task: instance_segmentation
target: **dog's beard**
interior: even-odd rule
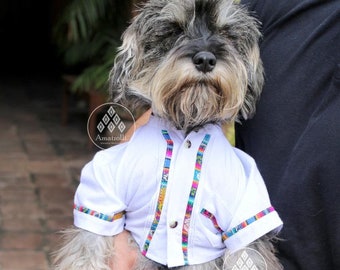
[[[218,63],[212,72],[204,73],[197,71],[191,61],[184,60],[168,61],[163,62],[150,79],[149,84],[148,94],[151,98],[153,112],[161,117],[169,120],[178,128],[187,131],[208,123],[234,120],[238,113],[243,102],[247,87],[245,83],[247,74],[242,62],[235,59],[227,64],[223,62]]]

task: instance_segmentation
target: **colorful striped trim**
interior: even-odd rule
[[[144,244],[142,254],[145,256],[148,250],[151,241],[159,223],[163,206],[166,193],[166,191],[168,180],[169,172],[171,161],[173,150],[173,143],[167,130],[162,130],[162,134],[165,140],[166,140],[167,146],[164,163],[163,168],[162,178],[160,188],[156,209],[152,225],[149,232],[146,240]]]
[[[265,216],[270,213],[275,211],[274,207],[270,207],[260,212],[254,216],[246,220],[230,230],[222,233],[222,240],[224,241],[226,240],[237,233],[239,231],[243,229],[254,222]]]
[[[198,187],[199,183],[201,170],[202,166],[204,152],[209,141],[211,136],[208,134],[206,134],[200,145],[197,153],[195,167],[193,180],[191,189],[187,205],[186,212],[183,224],[182,233],[182,248],[185,264],[185,265],[189,265],[188,258],[188,234],[190,226],[190,220],[193,208],[193,206]]]
[[[223,233],[223,231],[218,224],[218,223],[215,216],[207,210],[203,208],[200,213],[211,220],[214,226],[217,230],[218,232]]]
[[[116,220],[120,219],[125,215],[125,211],[120,212],[113,215],[107,215],[90,209],[85,207],[74,204],[74,209],[78,211],[95,217],[105,221],[112,222]]]

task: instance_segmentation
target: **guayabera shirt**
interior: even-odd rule
[[[265,185],[253,159],[241,151],[232,147],[224,136],[220,126],[210,124],[185,136],[182,131],[176,129],[162,119],[152,116],[148,124],[138,129],[130,141],[97,153],[93,160],[82,169],[81,182],[76,192],[74,210],[75,225],[86,230],[102,235],[116,235],[124,229],[129,230],[138,244],[143,255],[157,262],[171,267],[203,263],[221,256],[226,250],[235,251],[242,248],[263,235],[275,229],[279,229],[282,224],[278,214],[271,205]]]

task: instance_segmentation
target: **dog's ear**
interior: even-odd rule
[[[166,5],[167,0],[154,0],[143,4],[129,26],[123,34],[122,39],[123,42],[119,49],[115,62],[110,74],[110,90],[111,100],[126,106],[137,114],[141,113],[150,107],[151,102],[150,99],[145,92],[142,86],[138,83],[145,74],[145,67],[148,63],[145,62],[145,47],[148,40],[145,33],[146,29],[151,29],[154,22],[153,17],[158,17],[162,7]]]
[[[231,35],[238,37],[235,41],[237,50],[238,50],[243,60],[247,73],[247,90],[246,90],[244,102],[240,110],[239,116],[243,119],[249,119],[255,114],[256,104],[260,96],[264,82],[264,72],[260,54],[259,43],[262,36],[260,29],[261,24],[256,18],[252,16],[244,9],[241,9],[247,16],[240,16],[233,28],[235,32]]]
[[[137,32],[133,29],[133,25],[126,29],[126,30],[122,36],[123,42],[121,46],[119,47],[117,55],[115,59],[114,65],[111,71],[110,76],[110,92],[112,101],[118,102],[125,98],[126,95],[129,90],[129,83],[133,80],[136,75],[137,71],[137,67],[138,57],[141,53],[141,50],[138,45],[137,40]]]
[[[255,114],[256,108],[256,104],[260,96],[264,82],[264,72],[259,50],[258,44],[259,43],[255,42],[252,47],[247,50],[247,54],[245,58],[246,60],[247,73],[248,77],[247,87],[247,91],[245,95],[245,99],[240,111],[240,115],[244,120],[251,118]]]
[[[150,107],[149,102],[137,89],[133,89],[132,84],[138,77],[140,72],[143,68],[143,55],[144,51],[140,42],[138,25],[139,23],[137,19],[135,19],[122,35],[123,42],[118,51],[115,62],[110,74],[110,89],[109,87],[111,101],[121,104],[129,109],[135,117],[139,117],[142,113]]]

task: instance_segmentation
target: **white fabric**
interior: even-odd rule
[[[74,222],[76,226],[103,235],[116,235],[124,229],[130,230],[142,252],[155,215],[167,147],[167,143],[161,132],[166,129],[173,143],[172,156],[164,203],[159,222],[146,253],[147,257],[162,264],[172,267],[188,264],[200,264],[214,259],[222,255],[226,248],[235,252],[268,232],[281,227],[282,222],[275,211],[252,223],[223,242],[219,231],[214,226],[211,220],[200,213],[203,208],[213,214],[222,230],[227,231],[271,206],[265,185],[253,159],[241,151],[232,147],[225,138],[219,125],[207,125],[197,132],[193,131],[186,137],[179,131],[173,128],[166,122],[156,117],[152,116],[148,124],[138,129],[132,139],[128,142],[97,153],[92,161],[83,168],[80,183],[75,196],[75,205],[85,207],[103,214],[112,215],[126,210],[126,217],[110,222],[106,221],[84,212],[74,209]],[[203,155],[203,162],[199,178],[199,183],[189,224],[188,249],[187,262],[184,258],[183,247],[183,223],[193,180],[198,149],[206,133],[211,136]],[[188,139],[192,144],[188,148]],[[169,226],[176,224],[175,229]]]

